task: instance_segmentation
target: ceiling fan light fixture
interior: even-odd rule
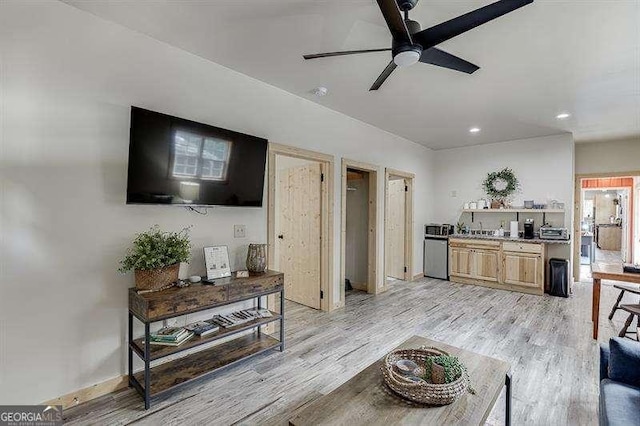
[[[412,65],[418,62],[421,56],[421,52],[412,49],[410,50],[402,51],[393,56],[393,60],[396,65],[400,67],[404,67]]]

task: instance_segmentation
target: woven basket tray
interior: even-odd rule
[[[405,359],[410,360],[421,366],[425,365],[427,357],[434,356],[449,355],[440,349],[423,347],[418,349],[403,349],[394,351],[388,354],[385,358],[381,368],[386,385],[396,393],[404,398],[421,404],[438,405],[446,405],[452,403],[466,392],[469,386],[469,382],[467,374],[463,374],[458,379],[451,383],[445,384],[435,384],[426,382],[422,383],[416,383],[409,380],[394,369],[395,362],[401,359]]]

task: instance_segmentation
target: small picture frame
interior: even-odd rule
[[[227,246],[212,246],[208,247],[204,247],[204,255],[207,274],[207,280],[210,280],[227,277],[231,277],[231,271]]]

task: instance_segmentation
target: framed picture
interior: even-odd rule
[[[207,274],[207,279],[210,280],[227,277],[231,277],[231,271],[227,246],[213,246],[209,247],[204,247],[204,255]]]

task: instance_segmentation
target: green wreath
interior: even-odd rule
[[[509,197],[519,189],[519,182],[513,171],[509,168],[504,168],[503,170],[496,172],[489,173],[483,183],[483,188],[487,195],[493,199],[502,200]]]

